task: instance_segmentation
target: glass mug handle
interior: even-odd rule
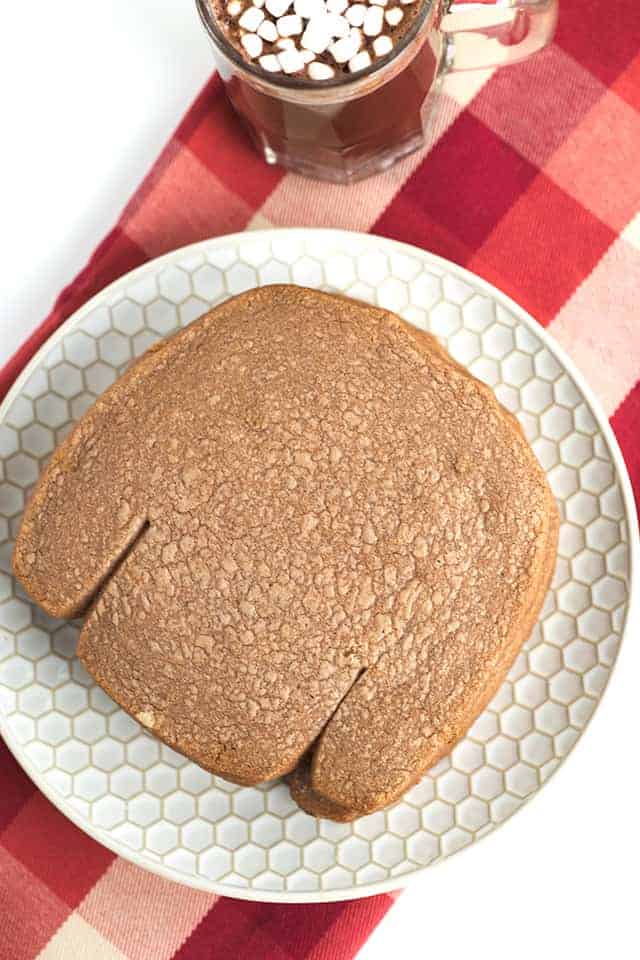
[[[450,3],[442,22],[442,29],[447,42],[447,62],[450,70],[459,71],[507,65],[523,60],[545,47],[553,38],[558,16],[558,0],[482,0],[474,2],[457,2]]]

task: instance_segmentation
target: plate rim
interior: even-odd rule
[[[620,640],[607,682],[593,711],[574,746],[541,787],[526,799],[518,810],[528,806],[548,782],[554,778],[583,739],[609,687],[629,625],[636,618],[636,594],[640,588],[638,565],[640,551],[638,513],[626,464],[616,436],[600,401],[575,363],[549,331],[518,303],[493,284],[464,267],[420,247],[374,233],[317,227],[273,227],[225,234],[196,241],[154,257],[106,285],[71,314],[41,345],[17,377],[0,404],[0,423],[4,419],[14,400],[47,354],[64,336],[71,325],[94,309],[100,301],[116,289],[135,280],[153,267],[156,272],[164,265],[214,244],[230,244],[248,240],[287,235],[300,238],[318,235],[344,240],[355,239],[393,249],[408,256],[425,258],[439,268],[455,274],[504,306],[538,338],[570,375],[588,402],[609,449],[621,490],[628,530],[629,552],[628,601],[620,633]],[[215,895],[255,902],[290,904],[340,902],[402,890],[427,872],[433,866],[442,866],[451,856],[446,857],[402,875],[353,887],[311,891],[272,891],[238,887],[196,876],[190,877],[161,862],[142,860],[138,852],[114,840],[87,821],[49,787],[43,774],[35,768],[11,733],[4,714],[0,710],[0,735],[18,764],[42,793],[62,814],[86,834],[118,856],[165,879]],[[511,814],[490,832],[511,821]],[[465,850],[478,845],[470,844]]]

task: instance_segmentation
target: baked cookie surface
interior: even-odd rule
[[[290,773],[292,793],[305,810],[347,820],[392,802],[461,737],[498,687],[537,617],[554,564],[558,517],[546,480],[516,422],[488,389],[455,364],[435,341],[382,309],[298,287],[272,286],[235,297],[149,352],[96,403],[54,455],[27,510],[16,547],[15,570],[31,595],[53,616],[86,615],[78,652],[87,669],[115,700],[167,743],[218,775],[249,785]]]

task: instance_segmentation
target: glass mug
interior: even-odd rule
[[[352,182],[382,171],[421,146],[432,95],[445,72],[506,65],[525,59],[543,48],[553,38],[558,14],[558,0],[483,0],[479,2],[452,2],[448,0],[423,0],[423,8],[389,57],[357,74],[320,82],[286,75],[270,75],[244,60],[219,29],[210,0],[196,0],[198,11],[214,48],[214,58],[228,97],[258,150],[269,164],[279,164],[307,176],[342,183]]]

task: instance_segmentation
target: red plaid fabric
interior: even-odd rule
[[[32,337],[0,373],[0,396],[51,332],[96,291],[131,268],[180,245],[219,234],[265,226],[333,226],[369,231],[411,242],[464,265],[496,284],[531,311],[568,350],[600,397],[622,447],[637,497],[640,493],[640,327],[636,306],[640,289],[640,4],[633,0],[564,0],[555,44],[530,62],[499,72],[449,77],[425,148],[385,174],[351,187],[315,183],[266,165],[252,152],[229,108],[216,77],[208,83],[114,228]],[[0,747],[0,950],[0,960],[73,957],[140,960],[344,960],[353,956],[392,903],[392,895],[330,905],[273,906],[219,898],[172,884],[115,857],[66,821],[37,791],[5,749]]]

